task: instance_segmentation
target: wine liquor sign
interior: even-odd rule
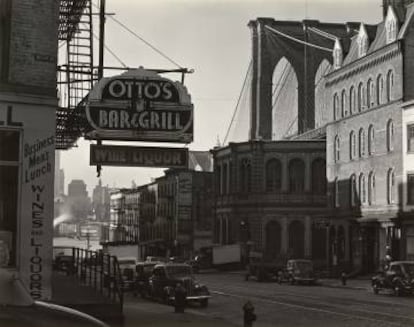
[[[154,72],[140,68],[129,71],[121,75],[109,78],[104,78],[98,82],[90,93],[86,110],[87,118],[93,130],[87,134],[87,138],[94,139],[121,140],[163,142],[190,143],[193,139],[193,106],[190,95],[182,84],[162,77]]]

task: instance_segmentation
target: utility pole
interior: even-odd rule
[[[104,60],[105,28],[105,10],[106,0],[100,0],[99,24],[99,52],[98,73],[98,81],[100,81],[103,77],[104,64]],[[97,177],[100,177],[102,166],[98,164],[96,168],[97,172]],[[98,146],[102,144],[102,141],[98,139],[97,144]]]

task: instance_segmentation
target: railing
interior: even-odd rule
[[[76,276],[83,284],[93,288],[113,303],[119,303],[121,312],[122,312],[123,304],[122,277],[116,256],[107,255],[100,252],[77,248],[72,248],[72,259],[70,264],[65,268],[66,272],[70,275]],[[60,267],[54,267],[58,269]]]

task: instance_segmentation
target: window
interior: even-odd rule
[[[395,183],[395,176],[394,171],[392,168],[388,170],[387,177],[387,200],[388,204],[393,204],[394,202]]]
[[[374,172],[371,172],[368,177],[368,204],[371,205],[375,203],[375,176]]]
[[[333,153],[334,158],[334,162],[336,162],[340,160],[340,140],[338,135],[336,135],[334,141],[334,155]]]
[[[392,100],[393,96],[394,77],[394,75],[393,70],[389,70],[387,74],[386,85],[386,92],[387,102],[389,102]]]
[[[270,192],[279,191],[280,191],[282,183],[282,166],[279,160],[275,159],[270,159],[266,164],[266,191]]]
[[[348,110],[346,106],[346,92],[344,89],[341,94],[341,105],[342,117],[346,117],[348,114]]]
[[[397,17],[395,13],[393,8],[389,5],[385,22],[386,36],[386,40],[387,44],[395,41],[397,37]]]
[[[407,204],[412,205],[414,205],[414,174],[408,174],[407,177]]]
[[[372,80],[373,79],[369,79],[367,83],[367,107],[369,108],[373,106],[374,106],[375,102],[374,101],[374,84]]]
[[[365,154],[365,132],[362,127],[359,131],[359,141],[358,139],[359,147],[359,157],[363,157]]]
[[[411,124],[407,126],[407,148],[408,152],[414,152],[414,124]]]
[[[368,129],[368,155],[372,156],[375,150],[375,133],[374,126],[372,125],[370,125]]]
[[[349,97],[349,111],[351,115],[355,113],[356,106],[355,89],[353,86],[350,88]]]
[[[356,176],[353,174],[350,178],[350,203],[351,207],[355,207],[356,203],[356,190],[357,192],[356,185]]]
[[[340,119],[340,114],[339,103],[339,99],[337,94],[335,93],[334,97],[333,106],[333,110],[334,120],[336,120]]]
[[[377,78],[377,91],[376,93],[377,97],[377,102],[376,100],[377,105],[381,105],[383,103],[384,99],[384,83],[382,75],[380,74]]]
[[[359,197],[361,205],[366,203],[366,184],[365,177],[363,173],[361,173],[359,177]]]
[[[350,160],[354,160],[356,156],[356,136],[354,131],[351,131],[350,134],[349,139],[349,143],[350,147],[349,150],[350,156]]]
[[[305,163],[300,159],[292,159],[289,163],[289,191],[292,193],[303,193],[304,189],[305,181]]]
[[[394,125],[392,120],[390,119],[387,123],[387,150],[388,152],[393,151],[394,145]]]
[[[315,159],[312,163],[312,193],[315,194],[326,194],[326,164],[325,159],[319,158]]]
[[[360,112],[365,109],[365,91],[363,83],[361,82],[358,87],[358,112]]]
[[[11,6],[12,0],[0,0],[0,13],[1,11],[0,18],[0,81],[7,81],[9,68],[9,54],[10,52],[9,47],[10,41],[11,19],[12,15],[11,14]]]
[[[3,242],[3,249],[6,254],[4,258],[4,262],[0,262],[0,265],[9,266],[14,266],[16,263],[16,249],[17,225],[17,211],[19,164],[20,135],[19,132],[2,130],[4,131],[0,131],[0,238]]]

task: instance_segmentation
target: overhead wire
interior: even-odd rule
[[[160,50],[153,45],[124,24],[120,21],[112,16],[107,16],[111,19],[141,41],[164,58],[181,69],[184,68],[175,61],[169,57]],[[99,7],[95,4],[92,4],[97,8]]]
[[[240,102],[243,94],[244,94],[245,88],[247,84],[248,78],[251,72],[252,68],[252,60],[250,60],[246,74],[244,80],[241,91],[240,93],[236,104],[235,109],[232,116],[231,121],[227,130],[225,137],[223,141],[223,144],[226,144],[230,131],[231,128],[234,122],[236,115],[238,111]]]
[[[119,56],[116,55],[114,51],[109,48],[106,44],[104,44],[104,48],[125,68],[128,68],[128,66],[121,60]],[[93,32],[93,37],[98,40],[99,40],[99,37],[94,33]]]

